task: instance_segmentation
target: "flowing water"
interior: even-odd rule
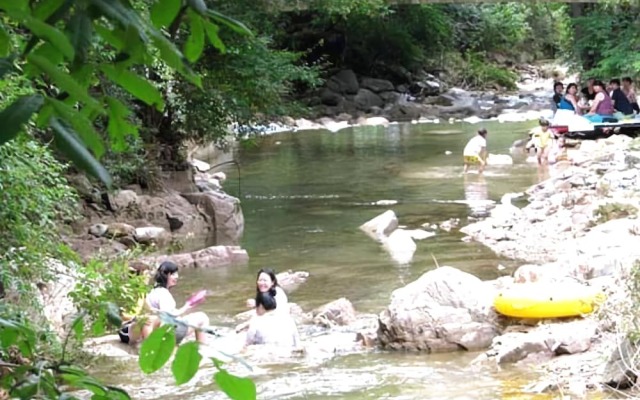
[[[408,265],[396,265],[380,245],[358,230],[358,226],[388,209],[395,210],[401,225],[411,229],[460,217],[463,225],[484,199],[498,201],[504,193],[521,191],[539,180],[537,168],[525,162],[523,155],[514,157],[515,165],[489,167],[482,178],[476,174],[462,175],[461,151],[479,126],[465,124],[403,124],[384,127],[356,127],[334,133],[324,132],[282,133],[259,139],[255,147],[237,149],[234,158],[242,165],[240,183],[235,169],[226,170],[228,177],[225,187],[228,192],[241,198],[246,224],[243,244],[251,258],[249,264],[206,270],[184,270],[175,291],[179,303],[190,293],[204,287],[216,293],[200,308],[209,315],[214,325],[234,327],[233,315],[243,311],[245,300],[254,294],[255,273],[262,267],[274,267],[277,271],[302,270],[310,272],[309,280],[288,296],[306,311],[341,297],[349,298],[360,313],[378,313],[388,304],[392,291],[407,284],[435,266],[434,261],[470,272],[484,279],[493,279],[509,273],[514,261],[501,259],[483,245],[463,242],[460,232],[437,231],[436,236],[418,242],[413,262]],[[478,353],[418,354],[373,351],[357,354],[345,354],[317,359],[260,364],[260,372],[254,375],[261,399],[441,399],[545,398],[522,394],[522,387],[536,374],[532,370],[509,368],[500,371],[468,365]],[[201,371],[194,383],[176,388],[167,370],[145,378],[132,363],[115,371],[113,367],[103,365],[103,373],[131,390],[135,399],[224,398],[211,382],[212,369]],[[507,154],[514,140],[523,138],[535,122],[503,124],[486,123],[489,153]],[[381,200],[395,200],[398,204],[386,206],[375,204]]]

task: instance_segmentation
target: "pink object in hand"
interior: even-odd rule
[[[188,305],[192,307],[197,305],[201,303],[206,299],[207,291],[208,290],[201,290],[199,291],[193,295],[186,301]]]

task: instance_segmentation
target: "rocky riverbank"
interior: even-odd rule
[[[519,195],[506,195],[488,217],[460,229],[469,236],[463,240],[475,240],[485,244],[499,254],[523,261],[523,265],[511,275],[487,282],[448,266],[428,272],[416,281],[394,292],[389,307],[379,315],[378,339],[384,348],[432,352],[487,349],[475,362],[489,366],[509,364],[536,366],[544,377],[525,389],[532,392],[557,392],[583,398],[590,392],[612,387],[627,388],[635,382],[637,360],[632,360],[635,349],[626,339],[625,332],[638,305],[633,303],[629,288],[635,285],[634,264],[640,257],[640,223],[636,218],[640,203],[640,143],[625,136],[615,136],[597,141],[584,141],[569,153],[575,165],[553,166],[550,178],[530,188],[526,193],[528,204],[520,209],[510,202]],[[574,285],[599,289],[608,297],[597,312],[580,318],[556,320],[521,320],[500,316],[491,305],[498,291],[510,288],[522,288],[527,285],[554,286],[568,291]]]

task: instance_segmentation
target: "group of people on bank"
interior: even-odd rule
[[[579,90],[577,83],[571,83],[566,86],[560,81],[554,82],[554,94],[552,100],[552,107],[553,111],[564,110],[573,112],[595,123],[612,122],[632,118],[640,112],[635,92],[633,80],[629,77],[625,77],[621,80],[616,78],[610,80],[608,85],[601,81],[594,78],[589,78],[585,87]]]
[[[177,345],[187,337],[194,335],[197,341],[204,344],[208,343],[206,329],[210,324],[208,316],[203,312],[194,310],[198,305],[189,301],[179,308],[170,290],[177,285],[179,277],[178,267],[174,262],[164,261],[157,269],[153,278],[153,288],[137,306],[132,316],[124,322],[118,333],[123,343],[136,344],[148,337],[153,331],[167,322],[168,318],[162,318],[163,313],[172,318]],[[275,272],[271,269],[261,269],[258,273],[256,281],[256,294],[254,299],[247,300],[247,306],[255,311],[249,322],[239,325],[236,332],[246,331],[245,346],[264,344],[293,349],[299,348],[301,343],[297,327],[290,313],[287,295],[278,284]]]

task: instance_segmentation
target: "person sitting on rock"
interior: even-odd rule
[[[466,174],[470,165],[478,165],[478,172],[482,173],[486,165],[487,151],[487,143],[486,139],[487,133],[487,129],[482,128],[478,131],[476,136],[469,140],[463,151],[464,166],[463,173]]]
[[[268,291],[258,293],[256,297],[256,310],[259,311],[250,321],[246,336],[245,346],[256,345],[270,345],[292,349],[299,348],[301,344],[298,329],[292,317],[288,314],[280,312],[276,312],[277,308],[276,298]]]
[[[562,82],[558,81],[555,81],[553,89],[554,93],[552,97],[552,109],[554,112],[561,108],[560,105],[561,105],[561,101],[563,97],[564,86]]]
[[[145,302],[148,309],[153,313],[164,312],[189,325],[201,328],[209,326],[209,320],[205,313],[201,312],[188,313],[193,307],[188,303],[178,309],[174,298],[169,289],[176,285],[179,277],[177,265],[169,261],[164,261],[158,268],[154,277],[155,286],[147,296]],[[129,343],[146,338],[155,329],[159,327],[162,323],[158,315],[153,315],[145,318],[143,326],[138,329],[132,324],[127,327],[123,327],[119,333],[121,340]],[[195,332],[196,339],[201,343],[206,343],[206,333],[201,331],[195,331],[194,328],[180,324],[176,324],[175,331],[176,343],[180,343],[187,336]]]
[[[290,311],[288,299],[286,292],[279,286],[276,274],[274,270],[269,268],[263,268],[258,271],[256,282],[256,297],[253,299],[248,299],[246,303],[247,307],[255,310],[258,315],[263,311],[256,306],[258,297],[264,293],[268,293],[277,298],[278,302],[278,311],[288,315]],[[236,329],[236,333],[247,329],[249,323],[242,323]]]

